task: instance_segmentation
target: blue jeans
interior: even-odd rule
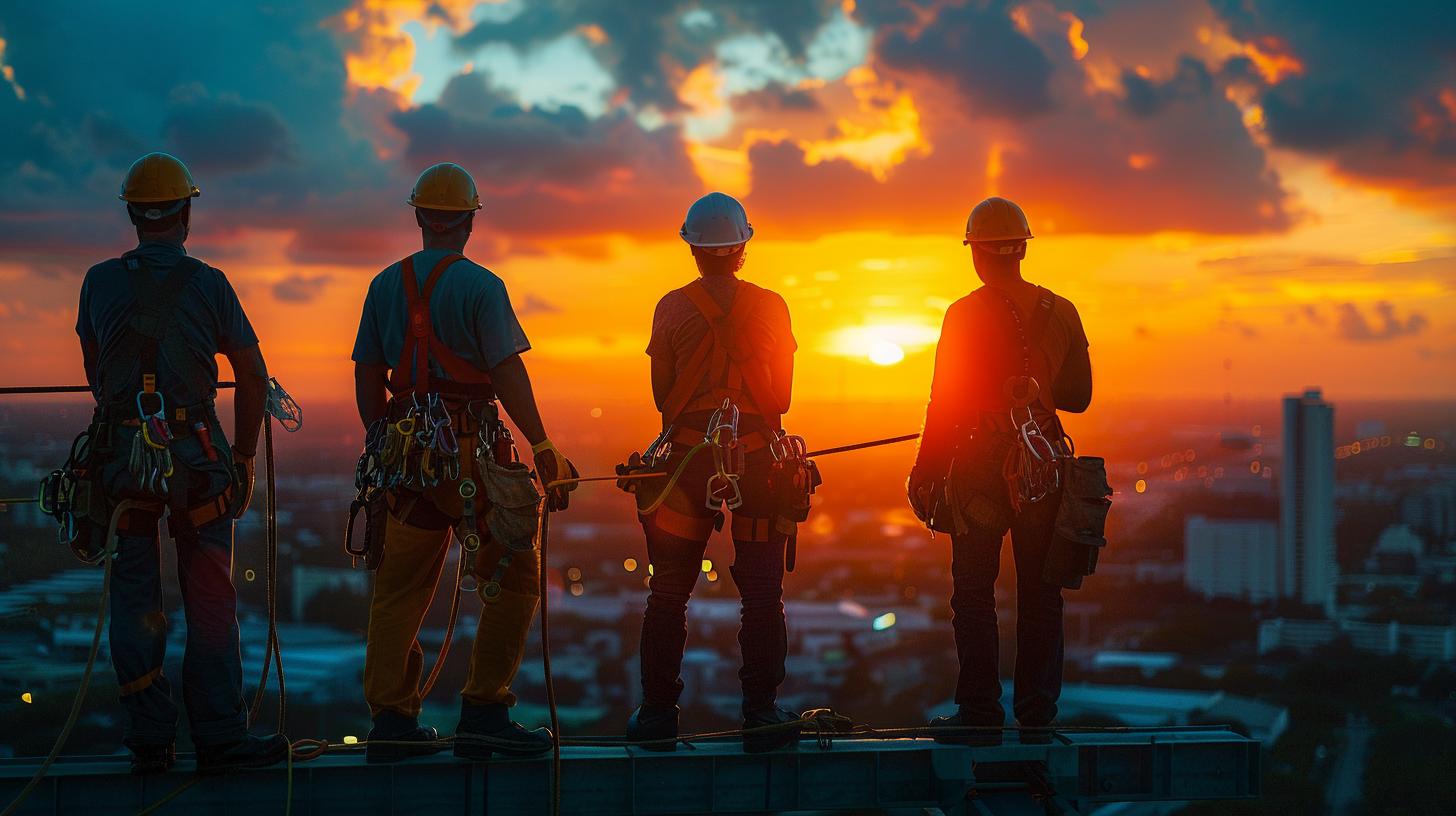
[[[197,527],[197,536],[175,540],[187,631],[181,690],[196,747],[222,746],[242,739],[247,729],[247,711],[242,694],[241,662],[235,591],[231,580],[233,519],[227,515]],[[147,534],[119,534],[110,588],[110,650],[128,720],[123,742],[130,747],[173,743],[179,713],[168,678],[163,673],[168,625],[162,606],[159,537],[155,527]],[[188,478],[189,502],[195,505],[221,494],[231,481],[231,452],[221,431],[213,427],[210,435],[218,461],[210,461],[196,436],[180,436],[170,446],[178,468],[175,478]],[[135,429],[117,427],[113,448],[102,470],[109,494],[122,499],[134,493],[125,463]]]

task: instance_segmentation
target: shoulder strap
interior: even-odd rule
[[[699,386],[710,372],[713,353],[716,345],[717,331],[714,325],[724,317],[724,313],[699,279],[682,290],[708,323],[709,331],[694,350],[681,374],[675,382],[663,404],[662,411],[666,425],[674,423],[682,413]]]
[[[436,285],[447,268],[466,257],[452,252],[435,263],[422,287],[415,272],[412,254],[400,262],[402,283],[405,296],[406,323],[402,347],[389,381],[390,391],[397,395],[410,390],[422,396],[432,391],[430,361],[436,362],[455,382],[488,385],[490,381],[488,374],[462,358],[441,341],[434,329],[430,308],[430,299]]]
[[[761,417],[777,414],[767,373],[753,358],[753,349],[738,342],[737,333],[741,325],[750,318],[759,307],[761,300],[758,290],[750,285],[740,284],[730,311],[725,312],[700,279],[682,290],[707,322],[709,331],[693,352],[663,404],[663,415],[667,424],[672,424],[684,411],[702,384],[716,373],[722,377],[721,387],[735,391],[745,391],[755,410]]]
[[[1055,295],[1049,290],[1044,287],[1037,287],[1038,299],[1028,323],[1027,338],[1029,346],[1033,349],[1039,348],[1042,337],[1053,313],[1055,304]]]

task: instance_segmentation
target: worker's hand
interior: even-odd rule
[[[643,459],[641,453],[633,452],[626,463],[616,464],[615,469],[617,476],[629,476],[646,472],[651,469]],[[628,493],[637,493],[640,479],[618,479],[615,484],[618,488]]]
[[[944,490],[946,475],[933,468],[918,464],[912,470],[907,482],[907,494],[913,511],[918,519],[927,525],[931,523]]]
[[[533,456],[538,478],[546,492],[547,509],[552,512],[566,509],[569,503],[569,493],[579,487],[577,483],[551,488],[551,484],[559,480],[577,478],[579,473],[572,463],[563,455],[548,438],[532,447]]]
[[[246,455],[234,448],[232,452],[233,456],[233,477],[234,481],[233,518],[240,518],[247,512],[253,496],[255,480],[255,455]]]

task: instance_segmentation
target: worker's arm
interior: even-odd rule
[[[1087,345],[1076,344],[1069,352],[1054,381],[1052,392],[1056,407],[1060,410],[1075,413],[1084,412],[1090,404],[1092,393],[1092,376],[1090,360]]]
[[[254,344],[225,354],[233,370],[236,383],[234,406],[235,422],[233,446],[236,451],[247,457],[255,455],[260,431],[266,408],[268,375],[265,362],[258,345]]]
[[[974,341],[964,305],[957,304],[947,311],[937,346],[933,377],[924,426],[916,461],[917,469],[924,467],[937,473],[948,466],[955,442],[956,430],[965,417],[971,397],[968,381],[969,357]]]
[[[674,359],[670,356],[665,354],[655,354],[650,357],[651,363],[651,378],[652,390],[656,406],[659,411],[663,410],[665,403],[672,390],[676,380],[676,368]]]
[[[366,430],[379,420],[385,417],[388,409],[387,382],[388,366],[379,364],[356,363],[354,372],[356,405],[360,420]]]
[[[1058,409],[1073,413],[1081,413],[1089,407],[1092,396],[1092,376],[1089,352],[1089,343],[1079,315],[1073,307],[1069,320],[1070,345],[1066,356],[1052,383],[1052,396]]]
[[[528,372],[520,355],[512,354],[490,370],[491,381],[499,402],[530,444],[538,477],[543,487],[562,479],[570,479],[579,475],[575,467],[548,438],[537,405]],[[548,490],[548,509],[555,511],[567,509],[568,494],[578,486],[575,482],[567,486]]]
[[[81,344],[83,356],[83,363],[87,384],[94,390],[97,384],[98,377],[97,368],[99,357],[99,348],[96,343],[83,340]]]
[[[491,381],[500,403],[515,424],[533,447],[546,440],[547,436],[535,399],[531,382],[523,360],[519,354],[512,354],[490,370]]]
[[[786,302],[780,297],[775,295],[781,313],[780,318],[782,322],[776,350],[770,363],[772,389],[781,413],[787,413],[791,404],[794,367],[794,355],[797,345],[792,335],[791,319]]]

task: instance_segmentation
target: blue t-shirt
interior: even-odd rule
[[[221,271],[205,264],[187,281],[186,290],[175,300],[170,331],[179,332],[188,360],[171,360],[165,348],[158,351],[157,386],[170,408],[190,406],[215,398],[218,369],[215,357],[257,345],[259,341],[231,284]],[[148,240],[124,255],[95,265],[87,272],[81,288],[76,331],[83,346],[95,346],[99,351],[96,364],[113,356],[107,353],[120,343],[137,304],[125,259],[137,258],[161,281],[186,254],[182,245]],[[140,385],[140,360],[113,361],[119,369],[87,372],[95,396],[100,403],[131,401]],[[182,379],[188,371],[199,373],[192,381]]]
[[[495,367],[513,355],[531,348],[513,309],[503,281],[487,269],[467,259],[452,263],[441,275],[430,297],[430,314],[435,336],[455,353],[482,371]],[[372,280],[366,297],[352,358],[357,363],[395,368],[403,346],[407,315],[400,262],[395,262]],[[417,284],[422,286],[436,264],[449,254],[448,250],[428,249],[412,255]],[[438,378],[450,379],[436,363],[433,374]]]

